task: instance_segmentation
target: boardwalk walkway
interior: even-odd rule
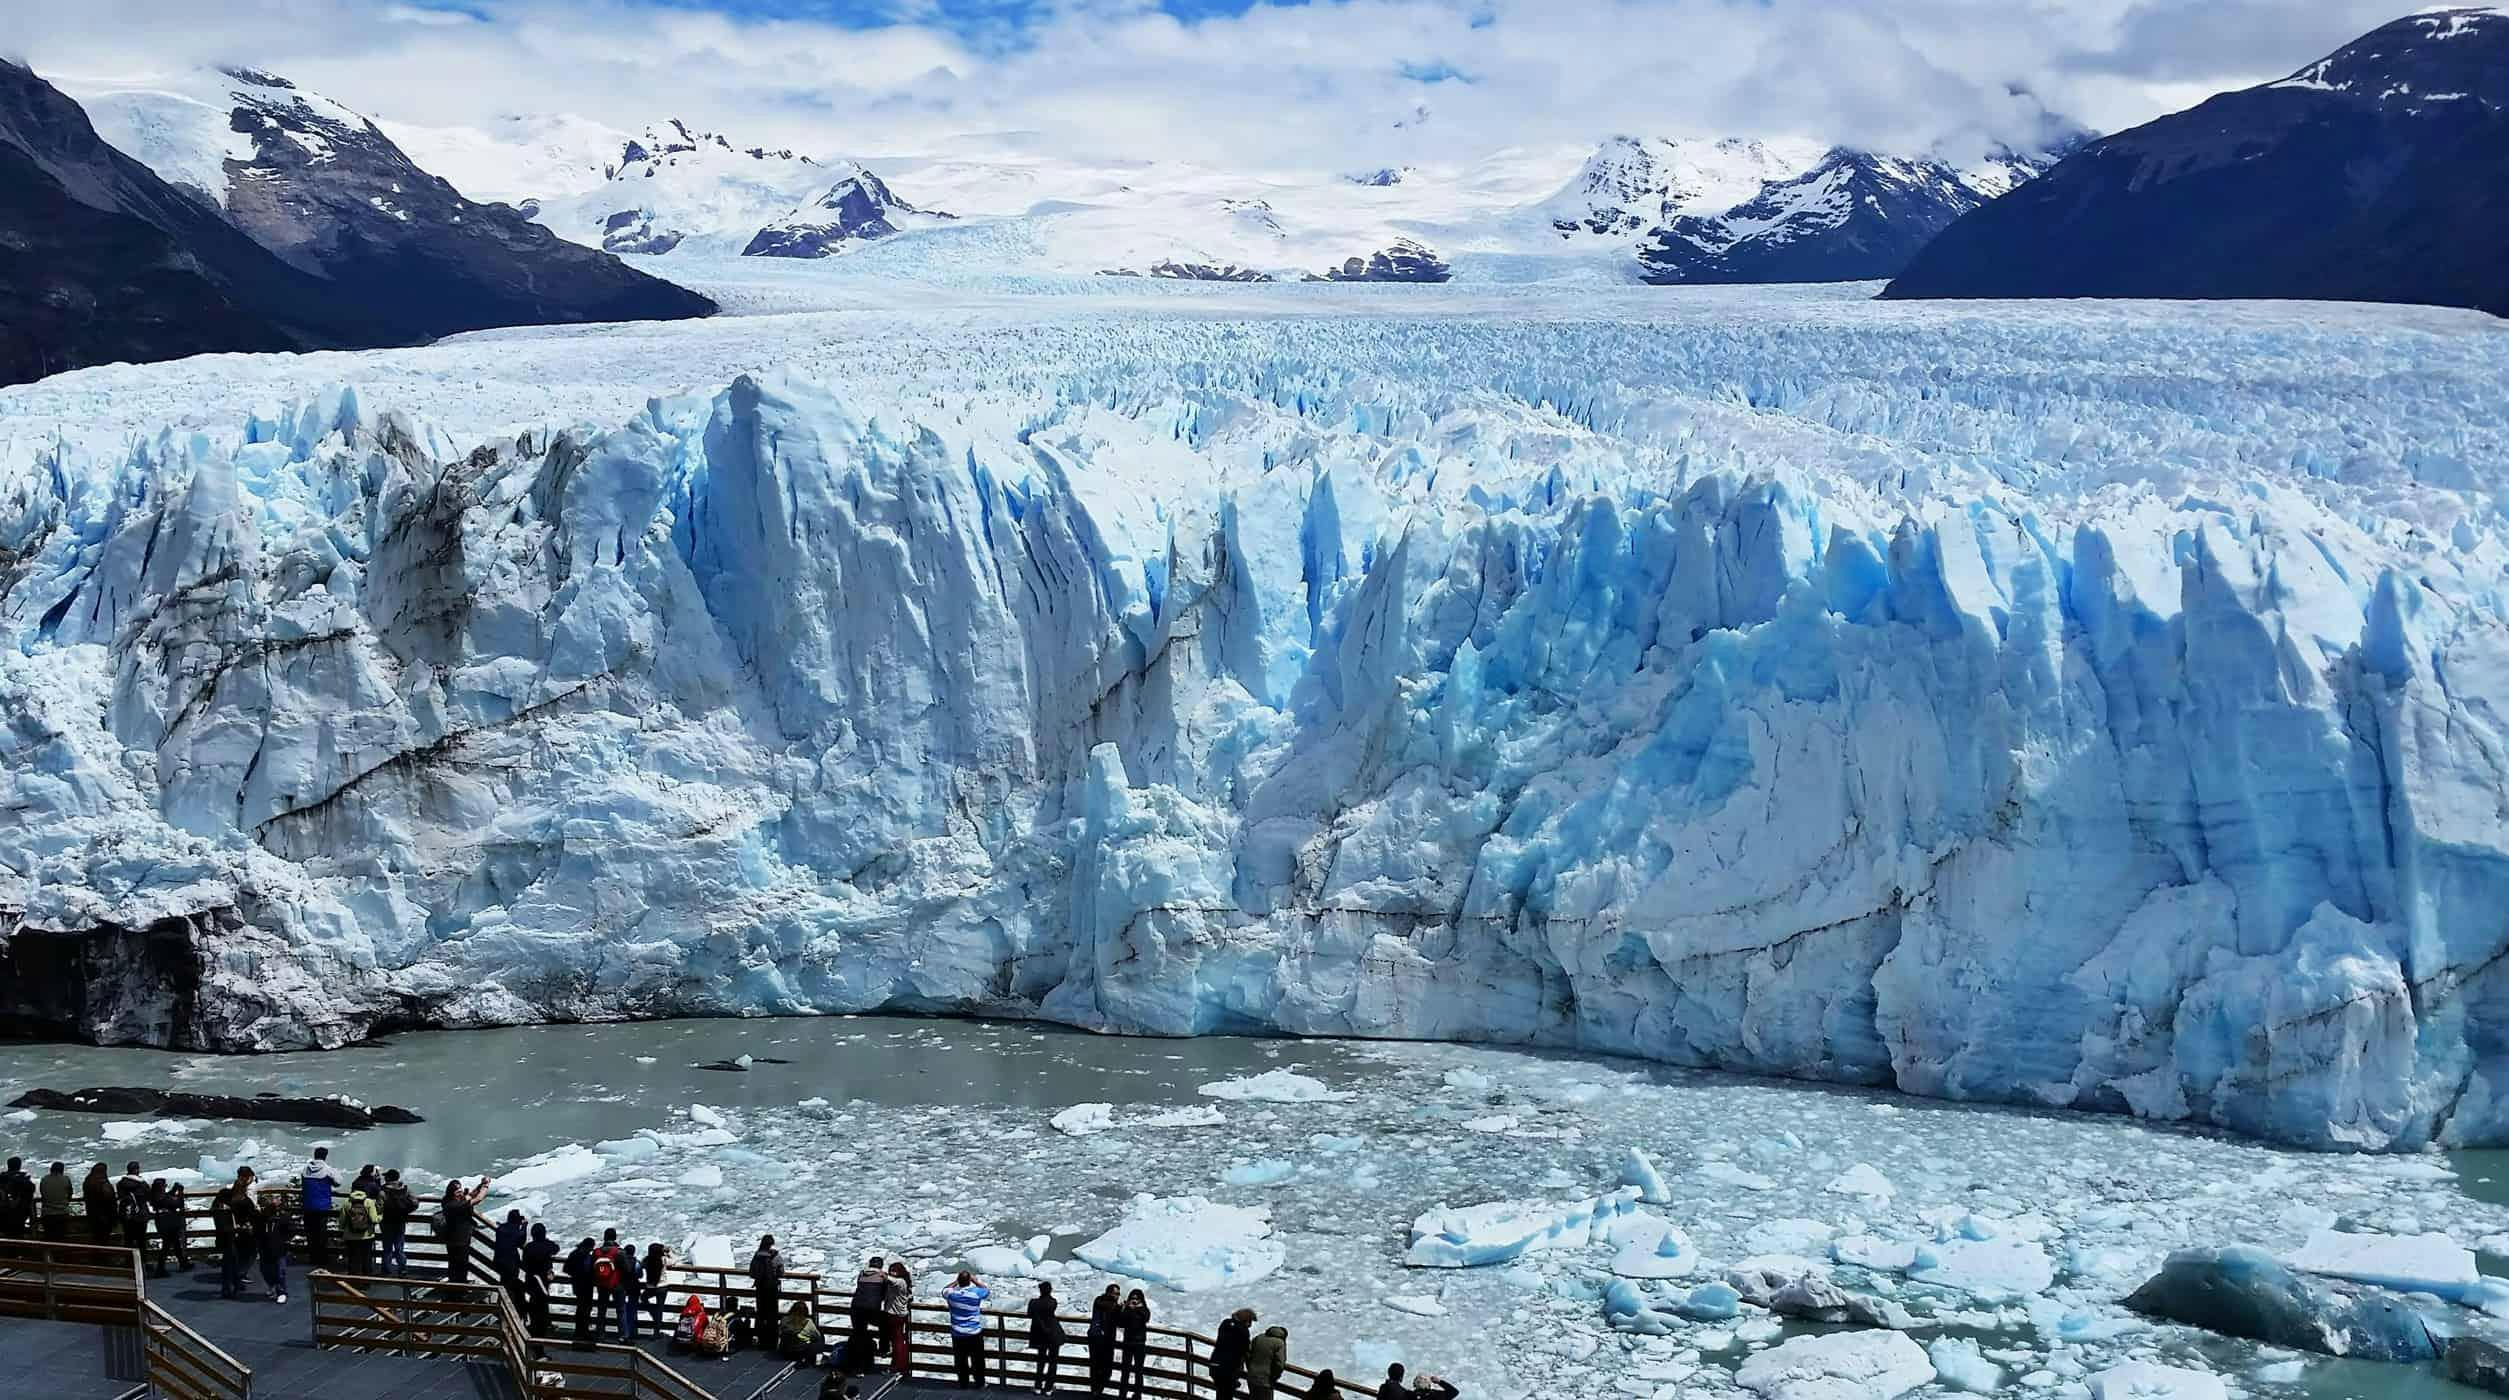
[[[291,1256],[288,1303],[271,1302],[255,1274],[249,1299],[221,1299],[211,1224],[202,1208],[190,1224],[195,1268],[162,1278],[145,1278],[140,1257],[126,1250],[0,1239],[0,1392],[80,1400],[118,1400],[150,1393],[180,1400],[573,1400],[580,1396],[616,1396],[631,1400],[815,1400],[826,1372],[785,1362],[770,1350],[744,1349],[717,1360],[670,1353],[660,1330],[645,1332],[632,1350],[607,1337],[585,1347],[574,1343],[571,1297],[563,1288],[551,1300],[553,1337],[532,1337],[495,1277],[484,1238],[469,1241],[471,1283],[445,1281],[448,1247],[424,1220],[410,1239],[410,1277],[392,1280],[311,1271]],[[902,1381],[884,1371],[859,1381],[866,1397],[964,1395],[947,1378],[951,1360],[943,1308],[921,1303],[910,1320],[916,1375]],[[1210,1400],[1209,1338],[1172,1329],[1152,1328],[1144,1400]],[[1024,1316],[992,1311],[985,1339],[993,1394],[1034,1393]],[[687,1296],[749,1298],[748,1280],[728,1270],[673,1266],[664,1313],[671,1317]],[[814,1275],[794,1274],[784,1281],[784,1302],[807,1305],[831,1338],[846,1332],[843,1298]],[[1305,1371],[1294,1367],[1276,1393],[1283,1400],[1354,1400],[1354,1389],[1314,1390]],[[1061,1396],[1085,1394],[1086,1361],[1076,1345],[1064,1353]],[[1083,1336],[1086,1319],[1066,1318],[1068,1335]],[[262,1196],[284,1205],[286,1192],[272,1188]]]

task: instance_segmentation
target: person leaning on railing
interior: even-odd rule
[[[1251,1400],[1273,1400],[1275,1388],[1289,1363],[1289,1334],[1285,1327],[1276,1324],[1269,1327],[1250,1344],[1247,1357],[1246,1380]]]
[[[1219,1400],[1235,1400],[1242,1376],[1252,1336],[1250,1327],[1259,1317],[1252,1308],[1239,1308],[1218,1326],[1207,1365]]]

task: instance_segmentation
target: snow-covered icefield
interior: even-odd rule
[[[1472,1397],[1739,1397],[1743,1363],[1804,1330],[1752,1308],[1643,1337],[1607,1326],[1603,1293],[1625,1274],[1672,1300],[1742,1264],[1794,1272],[1816,1263],[1843,1287],[1904,1308],[1908,1336],[1961,1379],[2012,1395],[2085,1396],[2085,1377],[2138,1360],[2213,1373],[2253,1397],[2467,1397],[2417,1368],[2294,1356],[2138,1319],[2117,1304],[2174,1246],[2246,1242],[2289,1254],[2319,1227],[2448,1235],[2467,1245],[2509,1229],[2509,1208],[2479,1203],[2441,1158],[2306,1154],[2090,1116],[1959,1105],[1569,1056],[1404,1043],[1084,1040],[1004,1026],[860,1019],[575,1028],[399,1037],[393,1046],[245,1061],[52,1047],[0,1047],[0,1091],[109,1081],[341,1091],[429,1112],[429,1125],[345,1136],[334,1156],[440,1172],[498,1173],[497,1209],[518,1205],[566,1238],[612,1225],[718,1256],[770,1229],[804,1264],[841,1271],[872,1250],[908,1257],[927,1296],[965,1259],[1022,1298],[1021,1274],[1051,1277],[1066,1298],[1146,1279],[1162,1319],[1206,1330],[1239,1304],[1290,1327],[1297,1360],[1371,1378],[1392,1358],[1451,1373]],[[7,1151],[55,1156],[291,1171],[317,1139],[294,1129],[138,1123],[45,1112],[0,1119]],[[1516,1218],[1555,1221],[1623,1188],[1633,1147],[1652,1160],[1662,1201],[1612,1205],[1611,1237],[1549,1239],[1521,1256],[1463,1268],[1411,1267],[1416,1220],[1449,1209],[1522,1201]],[[793,1061],[739,1075],[690,1072],[692,1063],[744,1053]],[[2491,1335],[2502,1326],[2471,1309],[2432,1302],[2434,1316]],[[1469,1252],[1494,1257],[1523,1232],[1484,1227]],[[1668,1254],[1657,1242],[1668,1223],[1690,1248]],[[1915,1395],[1960,1393],[1940,1380]]]
[[[2509,659],[2500,491],[2509,442],[2509,334],[2475,313],[2300,305],[1874,304],[1858,290],[904,285],[848,257],[825,269],[721,269],[729,316],[703,323],[498,332],[418,350],[91,369],[0,394],[0,902],[36,930],[168,929],[197,959],[105,958],[94,986],[36,990],[98,1037],[255,1048],[345,1043],[377,1025],[749,1011],[968,1011],[1164,1033],[1257,1030],[1535,1043],[1985,1100],[2213,1123],[2302,1144],[2400,1149],[2509,1140],[2498,1047],[2509,1042]]]

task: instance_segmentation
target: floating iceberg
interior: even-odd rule
[[[1294,1103],[1340,1102],[1349,1100],[1355,1096],[1348,1092],[1332,1090],[1320,1081],[1287,1069],[1277,1069],[1253,1076],[1204,1084],[1197,1091],[1204,1095],[1225,1100]]]
[[[1160,1284],[1181,1292],[1201,1292],[1265,1277],[1282,1266],[1286,1250],[1274,1237],[1268,1210],[1215,1203],[1199,1197],[1158,1198],[1136,1196],[1121,1224],[1076,1248],[1077,1258],[1102,1271]]]
[[[2223,1379],[2209,1373],[2134,1360],[2100,1371],[2087,1379],[2091,1400],[2229,1400],[2229,1393]]]
[[[2294,1270],[2410,1292],[2422,1292],[2458,1302],[2481,1280],[2475,1254],[2442,1234],[2396,1236],[2321,1229],[2312,1233],[2303,1246],[2285,1260]]]
[[[1907,1337],[1891,1331],[1852,1331],[1797,1337],[1747,1358],[1735,1373],[1736,1383],[1766,1400],[1888,1400],[1935,1380],[1936,1372],[1925,1351]]]
[[[1460,1208],[1442,1208],[1424,1213],[1414,1221],[1405,1263],[1417,1267],[1462,1268],[1504,1263],[1530,1253],[1562,1248],[1582,1248],[1596,1238],[1596,1230],[1635,1210],[1636,1190],[1626,1188],[1610,1195],[1577,1202],[1507,1200]]]

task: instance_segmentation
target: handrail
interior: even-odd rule
[[[154,1393],[180,1400],[252,1400],[252,1370],[153,1302],[143,1299],[140,1308],[145,1374]]]
[[[587,1393],[573,1381],[626,1381],[629,1400],[716,1400],[668,1365],[636,1348],[604,1343],[584,1350],[553,1351],[560,1343],[531,1337],[507,1290],[493,1284],[363,1277],[316,1270],[309,1285],[316,1345],[370,1351],[417,1353],[503,1362],[525,1400],[567,1400]],[[446,1321],[451,1316],[477,1320]]]
[[[1216,1393],[1209,1377],[1208,1356],[1216,1344],[1211,1336],[1179,1328],[1152,1324],[1144,1371],[1145,1382],[1171,1381],[1172,1386],[1147,1385],[1144,1393],[1196,1400]],[[474,1228],[466,1240],[454,1241],[436,1233],[438,1218],[433,1212],[410,1217],[410,1258],[442,1261],[458,1243],[466,1256],[470,1277],[461,1287],[506,1296],[496,1283],[491,1228]],[[826,1338],[841,1338],[848,1329],[850,1288],[844,1275],[793,1273],[782,1276],[782,1301],[804,1303]],[[754,1298],[757,1290],[742,1268],[672,1263],[661,1284],[666,1311],[688,1296]],[[1028,1348],[1025,1312],[986,1308],[988,1342],[986,1364],[997,1376],[1015,1381],[1035,1378],[1034,1353]],[[911,1373],[921,1376],[948,1376],[953,1372],[942,1303],[921,1301],[911,1304],[912,1331],[919,1334]],[[632,1393],[639,1396],[662,1395],[666,1400],[711,1399],[642,1351],[600,1343],[597,1349],[645,1356],[643,1363],[630,1360],[602,1372],[608,1379],[638,1381],[615,1373],[659,1366],[668,1376]],[[1313,1391],[1314,1370],[1290,1364],[1277,1391],[1286,1400],[1338,1400],[1363,1393],[1352,1382],[1338,1382],[1331,1397]],[[1085,1315],[1059,1314],[1072,1338],[1061,1370],[1066,1377],[1087,1371],[1078,1346],[1089,1321]],[[525,1365],[516,1372],[527,1396],[532,1394],[529,1351],[532,1346],[573,1345],[530,1336],[527,1324],[516,1318]],[[563,1332],[575,1315],[571,1291],[560,1286],[548,1298],[553,1330]],[[207,1210],[187,1209],[187,1235],[199,1236]],[[293,1186],[271,1185],[260,1192],[292,1203],[298,1193]],[[493,1332],[484,1303],[474,1333]],[[563,1360],[537,1362],[537,1370],[566,1372]],[[386,1284],[418,1284],[420,1279],[377,1280]],[[772,1337],[773,1320],[760,1319]],[[636,1292],[640,1307],[647,1284]],[[501,1340],[497,1351],[514,1351]],[[454,1286],[430,1281],[433,1289]]]

